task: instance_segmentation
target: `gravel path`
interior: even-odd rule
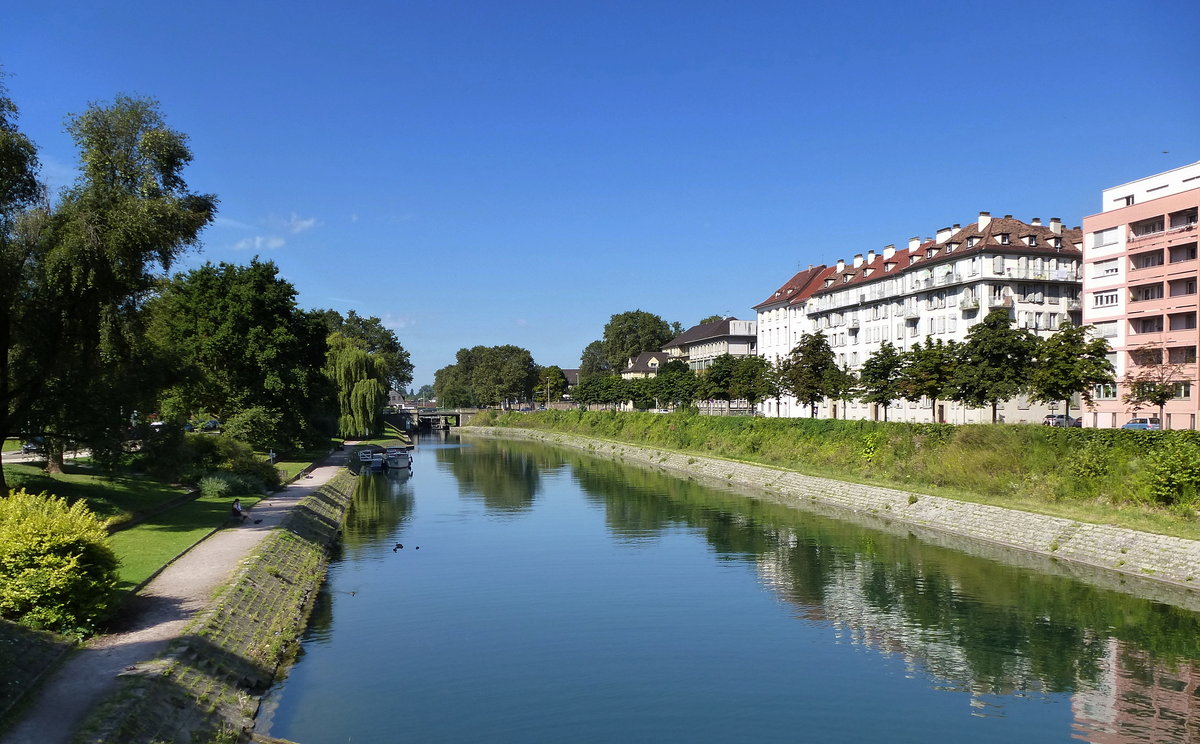
[[[256,504],[250,512],[250,520],[241,525],[218,530],[168,566],[135,597],[122,627],[113,633],[95,638],[77,651],[49,678],[24,717],[0,738],[1,744],[66,744],[94,704],[114,688],[118,677],[126,670],[156,657],[186,628],[198,612],[207,607],[215,590],[227,581],[238,566],[299,501],[329,480],[346,461],[348,450],[334,454],[306,476]]]

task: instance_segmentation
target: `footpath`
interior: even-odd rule
[[[96,637],[73,653],[47,681],[21,719],[0,738],[0,744],[67,744],[97,703],[116,693],[122,677],[149,673],[149,668],[187,628],[211,606],[216,591],[226,585],[243,563],[304,499],[313,495],[343,469],[348,453],[337,451],[295,482],[255,504],[247,522],[218,530],[174,561],[135,596],[121,626],[108,635]]]

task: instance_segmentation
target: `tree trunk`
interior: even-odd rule
[[[46,453],[47,457],[46,472],[50,474],[63,474],[64,452],[62,444],[47,437],[46,440]]]
[[[937,399],[932,397],[931,402],[931,421],[934,423],[942,423],[938,420],[937,407]]]
[[[992,423],[994,424],[998,423],[998,401],[992,401]]]

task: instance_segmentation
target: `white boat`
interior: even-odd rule
[[[402,469],[411,468],[412,464],[412,458],[409,450],[405,447],[397,447],[393,446],[386,449],[386,459],[388,468],[397,468]]]
[[[387,463],[383,452],[375,452],[371,454],[370,461],[370,469],[373,471],[382,471],[385,467]]]

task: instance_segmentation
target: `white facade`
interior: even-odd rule
[[[1044,226],[1037,219],[1028,224],[1007,216],[996,220],[982,212],[978,222],[963,228],[944,228],[935,239],[912,239],[905,250],[890,246],[840,262],[815,279],[821,286],[798,291],[797,299],[759,305],[760,353],[774,361],[786,355],[803,333],[824,332],[841,366],[857,371],[886,341],[903,351],[929,339],[964,342],[971,327],[995,308],[1007,308],[1019,327],[1047,337],[1065,321],[1080,322],[1079,281],[1080,252],[1079,231],[1064,229],[1057,219]],[[967,409],[942,400],[934,412],[929,401],[896,401],[887,412],[889,420],[930,421],[965,423],[991,421],[991,409]],[[856,402],[828,401],[817,410],[820,417],[883,419],[880,407]],[[1006,421],[1040,421],[1048,409],[1021,399],[1008,402],[1000,411]],[[759,407],[765,415],[808,417],[811,412],[792,402],[768,402]]]

